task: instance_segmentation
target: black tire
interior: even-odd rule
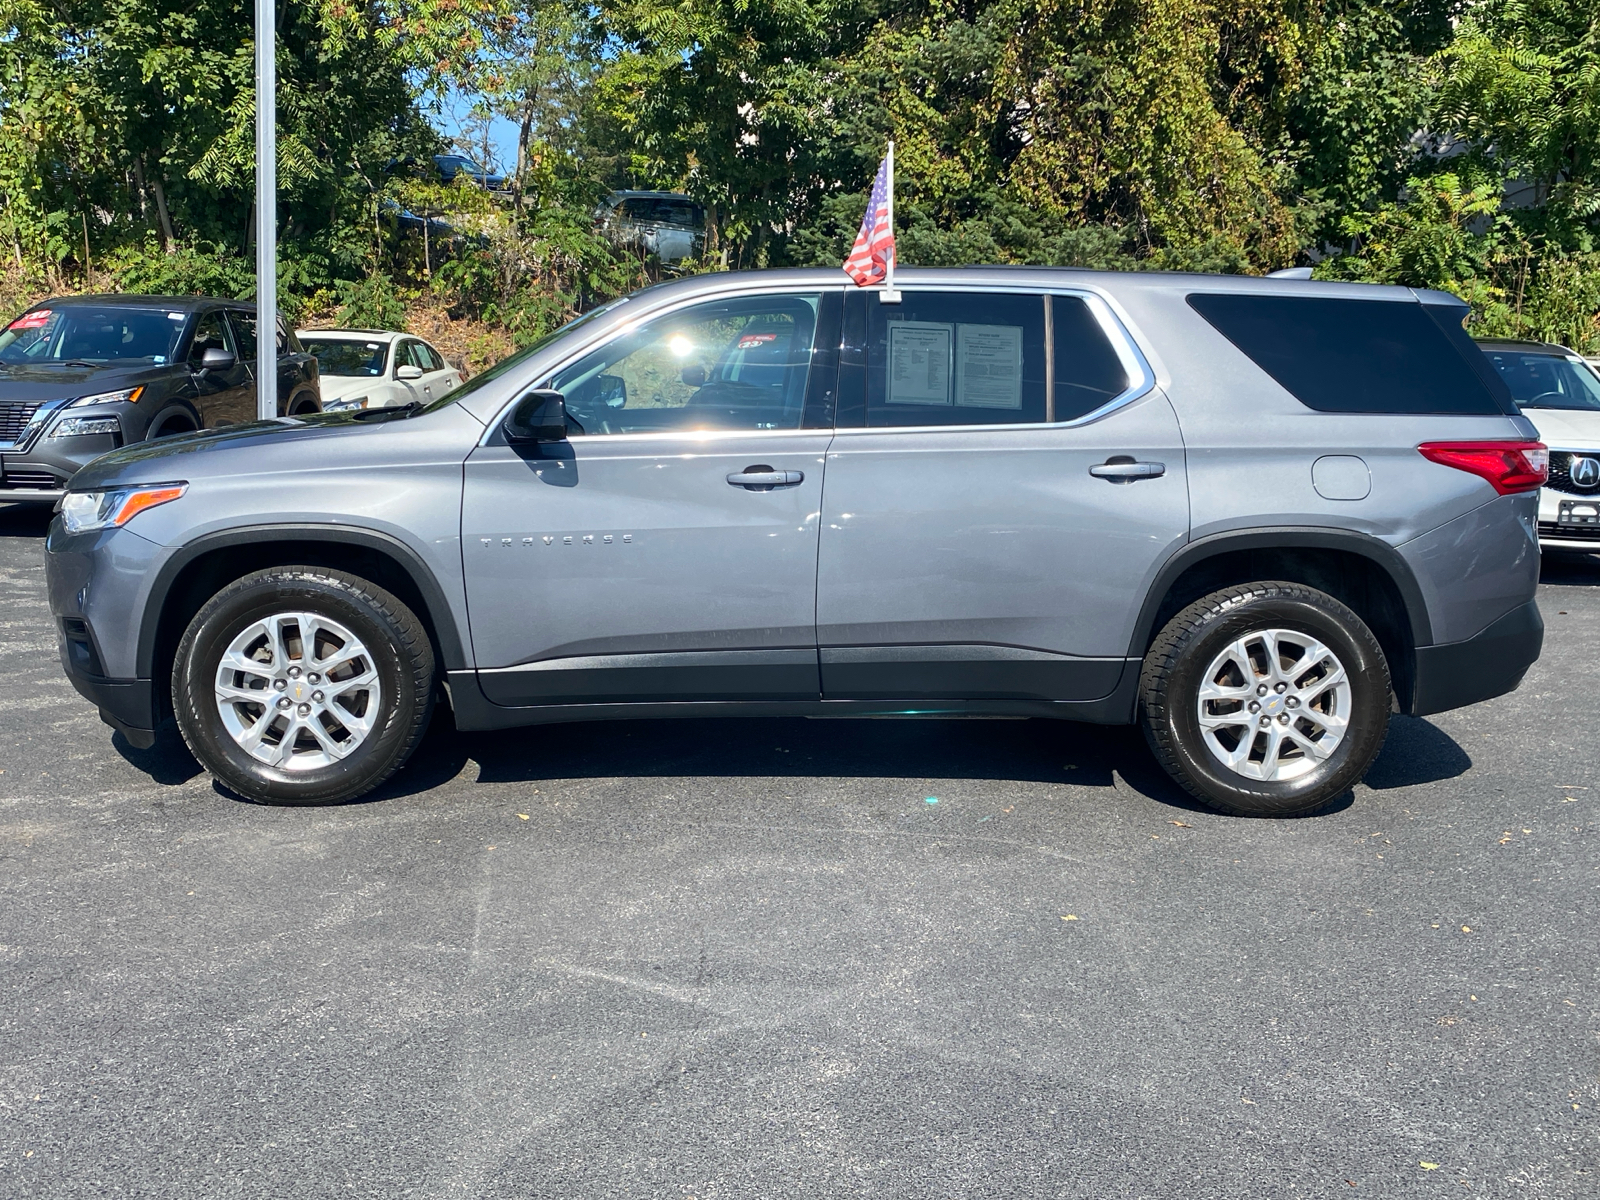
[[[219,781],[239,795],[258,802],[288,805],[332,804],[353,799],[377,787],[405,762],[428,727],[434,688],[434,659],[427,633],[413,613],[392,594],[357,576],[322,567],[288,566],[259,571],[227,585],[200,609],[183,635],[173,666],[172,694],[177,723],[192,753]],[[260,761],[244,749],[225,726],[214,691],[222,658],[231,643],[254,623],[283,612],[308,613],[342,625],[367,648],[377,683],[378,711],[365,738],[344,758],[322,765],[292,770]],[[290,652],[286,663],[306,662],[303,646],[298,659]]]
[[[1161,631],[1145,656],[1140,685],[1141,718],[1147,740],[1160,765],[1186,790],[1213,809],[1240,816],[1287,817],[1315,812],[1359,781],[1383,745],[1391,707],[1391,681],[1387,661],[1376,638],[1356,613],[1332,597],[1308,586],[1285,582],[1255,582],[1213,592],[1181,610]],[[1310,635],[1339,658],[1349,682],[1349,713],[1343,736],[1325,760],[1305,769],[1314,760],[1298,746],[1291,746],[1285,756],[1292,763],[1296,755],[1303,773],[1292,778],[1258,779],[1229,767],[1208,746],[1201,730],[1200,689],[1210,666],[1232,643],[1253,633],[1276,629]],[[1253,724],[1247,726],[1251,757],[1268,743]],[[1214,711],[1245,713],[1245,703],[1266,701],[1220,701]],[[1314,737],[1324,736],[1309,724]],[[1234,737],[1235,748],[1246,739]],[[1233,736],[1230,729],[1215,737]]]

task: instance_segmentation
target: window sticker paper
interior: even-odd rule
[[[888,404],[950,405],[952,401],[950,385],[951,355],[954,328],[951,324],[907,321],[893,321],[888,324],[889,346],[889,370],[887,400]]]
[[[958,406],[1018,410],[1022,408],[1023,329],[1019,326],[964,324],[957,325],[956,365],[957,381],[956,402]]]

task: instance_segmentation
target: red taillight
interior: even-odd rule
[[[1418,445],[1417,450],[1430,461],[1478,475],[1486,480],[1502,495],[1535,490],[1543,486],[1548,479],[1549,453],[1545,443],[1534,441],[1476,441],[1472,442],[1435,442]]]

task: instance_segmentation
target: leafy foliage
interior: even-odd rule
[[[528,342],[590,304],[659,277],[665,268],[603,241],[591,214],[609,189],[635,187],[688,191],[708,209],[707,252],[687,269],[839,263],[853,238],[884,142],[896,140],[898,240],[902,262],[1064,264],[1105,268],[1254,272],[1313,261],[1322,277],[1448,288],[1470,299],[1483,329],[1600,349],[1600,0],[769,0],[379,0],[319,0],[283,8],[279,57],[280,281],[286,309],[384,325],[441,309],[496,333],[484,343]],[[0,234],[9,274],[5,297],[72,286],[250,294],[254,109],[249,4],[235,0],[0,0]],[[517,131],[508,196],[439,182],[429,158],[446,146],[428,105],[446,91],[467,99],[475,128],[505,117]]]

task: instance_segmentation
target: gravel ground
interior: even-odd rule
[[[591,724],[465,737],[438,723],[412,767],[371,800],[331,811],[260,808],[228,798],[171,740],[140,752],[113,735],[62,678],[44,596],[40,517],[0,507],[0,971],[0,1195],[42,1197],[1073,1197],[1594,1196],[1600,1193],[1600,951],[1595,934],[1600,563],[1581,557],[1546,564],[1546,654],[1517,694],[1425,721],[1399,718],[1365,786],[1324,815],[1254,822],[1200,812],[1158,773],[1136,733],[1035,721],[700,721]]]

